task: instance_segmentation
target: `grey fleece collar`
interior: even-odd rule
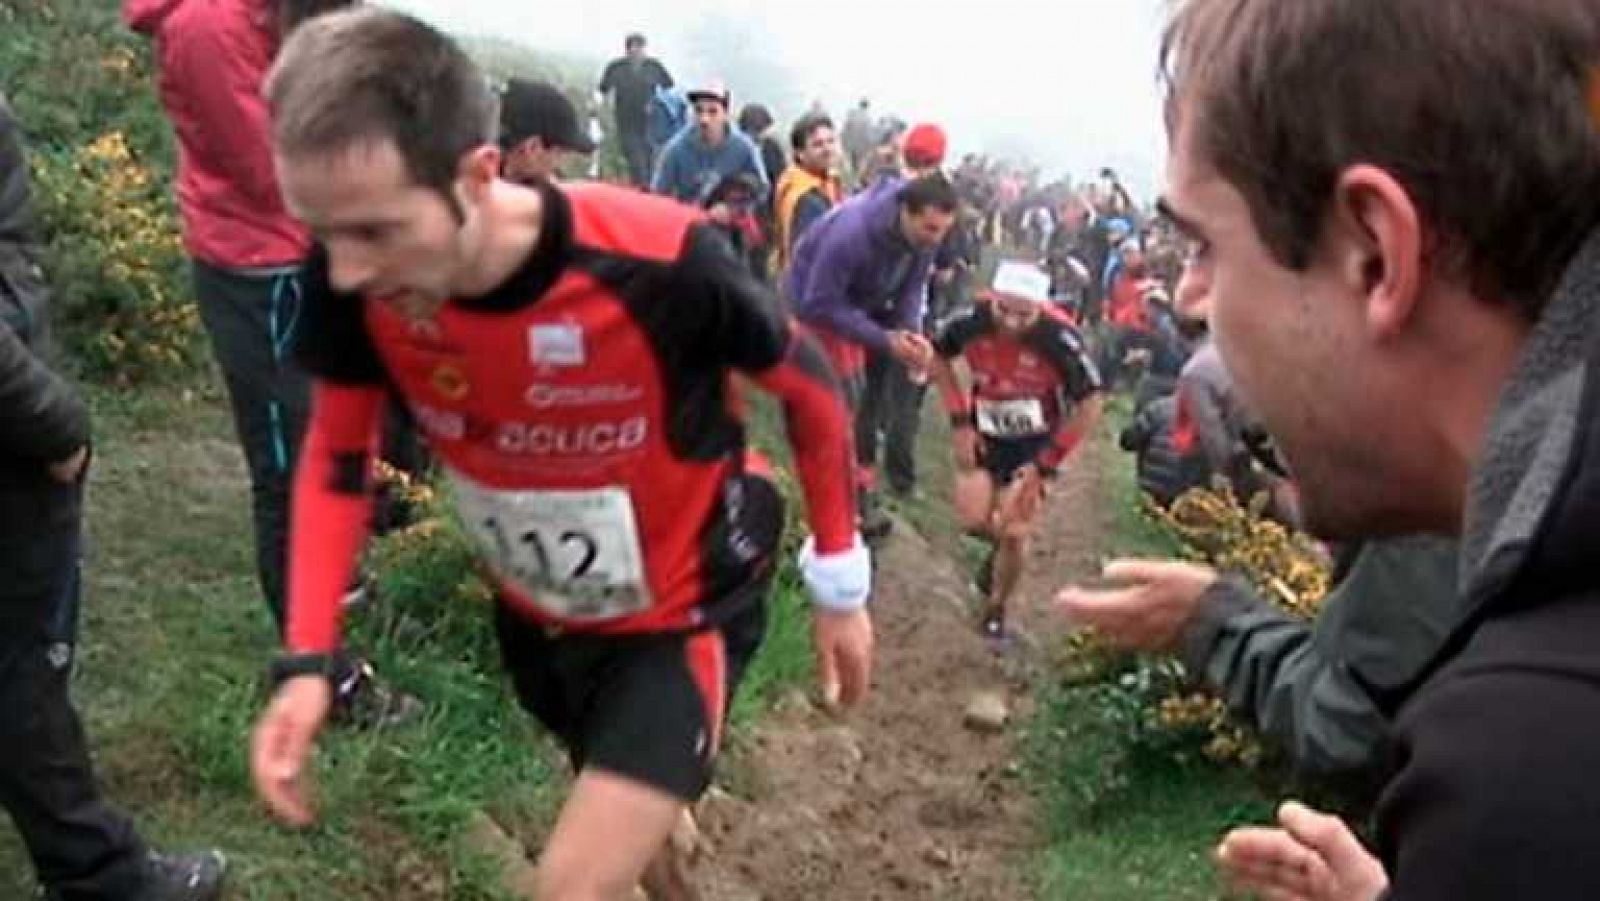
[[[1518,572],[1551,506],[1573,450],[1586,370],[1586,357],[1600,318],[1600,231],[1587,239],[1530,337],[1517,366],[1499,399],[1480,461],[1473,475],[1462,539],[1460,585],[1469,609],[1475,609],[1495,596]]]

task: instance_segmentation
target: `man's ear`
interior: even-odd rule
[[[1363,300],[1367,326],[1379,340],[1396,336],[1404,330],[1414,317],[1425,279],[1424,236],[1419,210],[1404,187],[1389,172],[1371,165],[1357,165],[1346,170],[1336,182],[1330,220],[1324,238],[1324,252],[1329,253],[1347,287]]]

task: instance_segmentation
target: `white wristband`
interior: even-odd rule
[[[870,595],[872,583],[872,556],[858,534],[850,551],[822,556],[816,553],[814,537],[808,537],[801,548],[798,558],[798,565],[814,605],[824,610],[836,612],[849,612],[858,610],[865,606]]]

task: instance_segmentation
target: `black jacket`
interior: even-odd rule
[[[13,489],[49,485],[48,466],[71,455],[89,442],[88,412],[70,385],[47,367],[41,357],[48,340],[48,296],[26,231],[15,236],[3,230],[6,223],[31,223],[26,165],[15,121],[8,108],[0,101],[0,492],[13,493]]]
[[[1421,687],[1402,708],[1397,723],[1398,771],[1379,804],[1378,846],[1393,879],[1388,901],[1467,901],[1512,899],[1590,901],[1600,897],[1600,784],[1594,773],[1600,757],[1600,570],[1593,553],[1600,548],[1600,237],[1597,232],[1580,253],[1533,333],[1495,413],[1474,476],[1462,539],[1460,580],[1467,619],[1449,637]]]
[[[1377,699],[1412,684],[1439,647],[1459,613],[1455,582],[1458,549],[1452,541],[1414,536],[1375,542],[1351,549],[1352,557],[1312,623],[1282,612],[1237,576],[1219,581],[1202,599],[1200,608],[1185,629],[1182,649],[1185,666],[1217,689],[1231,709],[1287,753],[1295,771],[1338,791],[1346,801],[1365,807],[1387,775],[1387,740],[1392,725]]]

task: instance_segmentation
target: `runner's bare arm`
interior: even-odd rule
[[[380,387],[317,380],[313,390],[312,412],[293,490],[286,644],[292,653],[329,653],[339,644],[341,598],[355,570],[360,549],[367,538],[373,503],[370,487],[371,462],[379,430],[384,393]]]

